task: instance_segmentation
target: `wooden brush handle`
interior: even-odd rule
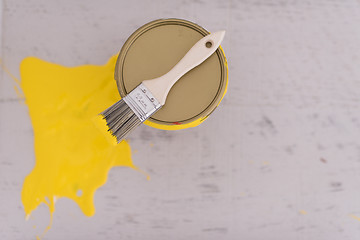
[[[168,94],[173,85],[186,73],[203,62],[216,51],[223,39],[226,31],[220,31],[208,35],[199,40],[186,54],[169,72],[162,76],[154,79],[148,80],[143,81],[143,83],[151,92],[160,103],[162,105],[164,105]]]

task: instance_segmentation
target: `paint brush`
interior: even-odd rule
[[[106,121],[109,132],[116,138],[118,143],[122,141],[128,134],[162,107],[165,103],[168,94],[173,85],[186,73],[200,64],[213,54],[220,45],[225,35],[225,31],[219,31],[208,35],[199,40],[174,67],[169,72],[162,76],[149,80],[145,80],[126,96],[101,113],[100,113]]]

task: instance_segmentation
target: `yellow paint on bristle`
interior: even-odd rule
[[[93,198],[96,190],[106,182],[109,170],[115,166],[124,166],[136,169],[131,160],[131,150],[129,144],[125,141],[115,145],[115,139],[106,131],[107,127],[98,114],[120,99],[113,77],[116,59],[115,55],[103,66],[86,65],[77,67],[67,67],[47,62],[37,58],[29,57],[23,60],[20,67],[21,77],[21,85],[29,111],[34,131],[35,165],[30,174],[25,178],[21,196],[27,218],[42,203],[48,205],[51,217],[50,225],[45,232],[50,228],[53,214],[55,210],[55,200],[65,196],[76,202],[86,216],[92,216],[95,212]]]
[[[117,143],[117,139],[109,130],[107,126],[107,122],[106,121],[103,117],[102,115],[97,115],[92,119],[94,124],[98,129],[99,131],[103,133],[107,132],[108,133],[104,135],[108,142],[113,145],[115,146],[119,143]]]

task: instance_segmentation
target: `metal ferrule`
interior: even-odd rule
[[[132,110],[139,119],[143,122],[156,112],[158,110],[162,107],[158,100],[154,97],[150,91],[145,85],[141,83],[139,86],[138,86],[126,96],[123,99],[126,103]]]

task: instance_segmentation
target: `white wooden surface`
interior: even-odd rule
[[[300,239],[333,240],[360,239],[360,222],[352,216],[360,216],[360,2],[353,0],[297,0],[167,1],[163,0],[135,1],[79,1],[3,0],[1,59],[14,76],[19,77],[19,63],[24,57],[32,55],[54,62],[70,66],[89,63],[102,64],[120,49],[127,37],[137,28],[147,22],[159,18],[176,17],[191,20],[212,31],[226,28],[227,34],[223,45],[229,64],[229,90],[222,104],[205,123],[196,128],[173,132],[162,131],[143,126],[131,136],[131,146],[137,151],[133,157],[135,164],[151,174],[152,180],[148,181],[141,174],[125,168],[116,168],[110,171],[108,183],[96,193],[95,202],[97,211],[94,217],[86,218],[72,201],[63,198],[58,201],[53,224],[45,239],[152,239],[257,240]],[[20,196],[23,178],[31,171],[34,161],[32,128],[26,106],[20,103],[14,89],[12,79],[2,70],[0,81],[0,239],[32,239],[48,222],[47,208],[43,205],[35,212],[33,221],[25,222]]]

